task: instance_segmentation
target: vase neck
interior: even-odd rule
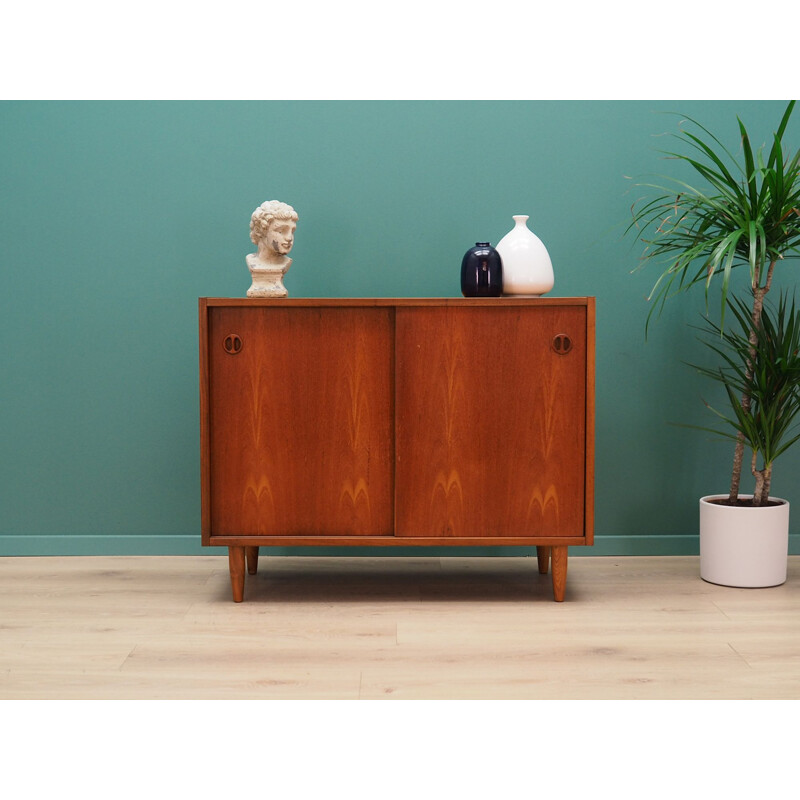
[[[512,217],[515,222],[516,227],[527,227],[526,223],[529,218],[529,215],[513,215]]]

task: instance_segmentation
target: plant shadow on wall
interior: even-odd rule
[[[793,300],[783,296],[774,310],[764,303],[779,264],[800,253],[800,151],[785,156],[783,138],[796,101],[791,101],[784,111],[765,158],[765,147],[754,150],[746,127],[737,119],[742,151],[737,157],[700,123],[688,118],[673,137],[680,143],[679,152],[668,151],[664,154],[689,170],[691,182],[667,176],[662,183],[640,183],[657,195],[634,203],[628,232],[646,246],[639,265],[659,264],[662,271],[648,299],[654,302],[647,319],[648,326],[667,300],[699,285],[704,287],[707,311],[711,288],[719,288],[720,324],[706,323],[704,342],[723,363],[719,368],[700,367],[700,373],[721,383],[732,406],[730,415],[718,414],[726,425],[718,433],[731,436],[735,443],[729,495],[701,498],[701,576],[714,582],[740,586],[773,585],[785,581],[788,544],[788,502],[769,496],[773,460],[799,439],[792,431],[798,411],[798,317]],[[785,518],[785,532],[780,534],[777,548],[783,548],[783,567],[776,567],[769,577],[751,578],[707,566],[712,549],[704,538],[703,520],[713,513],[702,504],[724,509],[723,529],[754,527],[753,535],[764,539],[762,516],[751,513],[777,507]],[[731,287],[732,269],[745,266],[750,270],[746,299],[733,297]],[[739,494],[746,446],[753,455],[748,461],[756,485],[752,495]],[[733,538],[722,533],[720,547],[728,557],[734,548]],[[726,328],[726,310],[735,318],[738,329]],[[751,549],[747,556],[757,562],[760,555]],[[755,544],[743,536],[743,550]],[[728,512],[735,510],[746,512],[734,518]]]

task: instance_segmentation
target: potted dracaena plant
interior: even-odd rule
[[[720,370],[707,370],[703,373],[722,382],[729,399],[735,398],[730,415],[726,419],[735,441],[731,480],[728,495],[710,495],[700,499],[701,576],[713,582],[741,586],[775,585],[785,580],[788,545],[788,502],[769,496],[773,459],[796,440],[787,429],[781,438],[782,447],[776,448],[766,421],[769,415],[785,414],[794,401],[790,396],[782,406],[769,396],[767,382],[778,378],[764,374],[768,359],[787,352],[787,336],[794,334],[795,310],[782,299],[773,317],[764,302],[772,286],[777,264],[800,253],[800,151],[785,156],[783,138],[796,101],[789,101],[764,159],[765,146],[754,151],[745,125],[738,119],[742,155],[736,157],[709,131],[691,118],[675,137],[687,151],[666,153],[688,167],[699,183],[670,178],[661,184],[642,184],[657,192],[656,198],[634,202],[629,229],[645,247],[639,267],[655,261],[664,267],[648,299],[654,301],[646,324],[670,297],[702,284],[707,303],[712,286],[720,288],[720,324],[716,330],[716,353],[724,359]],[[734,536],[723,533],[742,530],[747,560],[757,565],[761,560],[758,549],[765,515],[776,516],[775,508],[783,515],[783,580],[746,575],[747,569],[710,568],[710,554],[722,552],[729,561],[735,557]],[[735,267],[749,269],[747,303],[731,296],[731,273]],[[746,445],[754,453],[749,462],[757,487],[751,495],[739,493]],[[709,548],[708,524],[720,517],[722,548]],[[785,386],[796,393],[797,376],[788,365]],[[725,329],[725,310],[733,311],[738,331]]]
[[[722,384],[729,407],[725,413],[706,403],[722,426],[700,428],[731,440],[738,446],[742,441],[751,454],[750,467],[755,483],[753,497],[730,505],[728,494],[704,497],[700,503],[700,573],[705,580],[730,586],[759,587],[779,585],[785,582],[787,573],[789,502],[769,496],[774,461],[800,439],[800,310],[783,293],[776,305],[766,301],[762,309],[758,329],[753,327],[751,306],[738,298],[729,298],[728,307],[735,321],[724,328],[705,319],[703,342],[719,357],[716,368],[695,367],[701,374]],[[743,397],[749,398],[745,408]]]

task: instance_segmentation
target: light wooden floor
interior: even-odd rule
[[[800,699],[800,557],[790,557],[789,580],[781,587],[757,590],[724,588],[701,581],[697,557],[570,557],[566,602],[553,603],[550,576],[539,576],[535,558],[364,558],[270,557],[262,555],[257,576],[247,576],[244,604],[232,603],[226,556],[0,558],[0,699],[244,698],[267,699],[477,698],[482,699]]]

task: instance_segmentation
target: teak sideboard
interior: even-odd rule
[[[540,573],[551,571],[555,601],[564,600],[569,546],[593,544],[594,361],[595,298],[502,298],[478,299],[237,299],[203,298],[199,299],[202,544],[228,547],[233,601],[243,600],[245,573],[256,574],[259,546],[536,546]]]

